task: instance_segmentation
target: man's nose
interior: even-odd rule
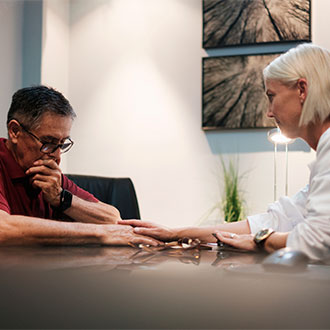
[[[57,148],[55,151],[47,155],[49,156],[49,157],[53,159],[58,163],[60,162],[61,156],[61,152],[60,148]]]

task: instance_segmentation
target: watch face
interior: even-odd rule
[[[267,228],[265,229],[263,229],[258,232],[255,236],[255,242],[258,243],[262,241],[268,237],[273,231],[273,229]]]
[[[263,239],[263,237],[267,235],[269,231],[269,229],[264,229],[260,230],[257,234],[257,238],[259,239]]]

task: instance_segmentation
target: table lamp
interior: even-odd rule
[[[288,138],[282,134],[279,128],[275,128],[270,130],[267,134],[268,140],[272,143],[274,144],[274,201],[276,201],[277,197],[277,177],[276,166],[277,148],[278,144],[285,145],[286,168],[285,177],[285,195],[288,195],[288,144],[292,143],[296,140]]]

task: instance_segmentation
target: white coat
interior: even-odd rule
[[[311,259],[325,259],[330,257],[330,128],[322,134],[316,149],[316,160],[309,165],[310,169],[310,177],[308,185],[291,198],[289,197],[281,197],[277,202],[270,204],[266,213],[264,213],[248,217],[251,233],[255,233],[262,228],[272,228],[276,231],[285,232],[289,232],[286,246],[305,252]]]

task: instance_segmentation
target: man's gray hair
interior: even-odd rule
[[[7,117],[7,124],[13,119],[18,120],[28,128],[36,128],[40,122],[42,115],[48,112],[58,115],[71,117],[73,120],[76,116],[76,115],[68,100],[59,92],[52,88],[40,85],[31,87],[23,88],[17,91],[13,96],[11,105]]]

